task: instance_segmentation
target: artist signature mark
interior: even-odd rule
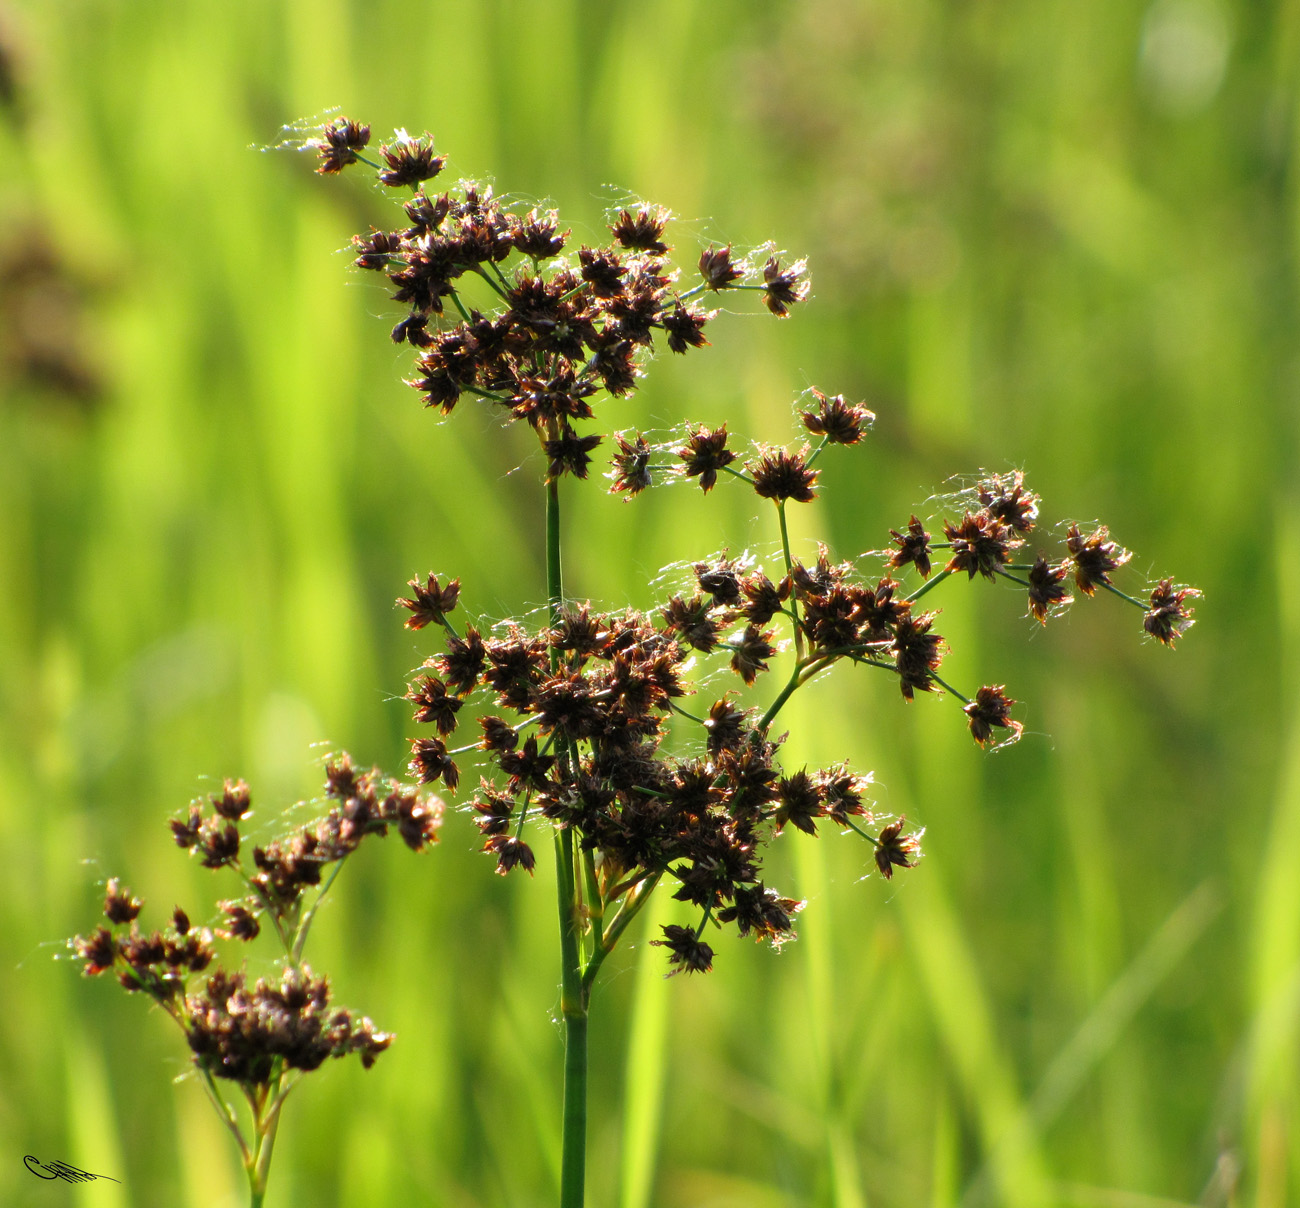
[[[61,1180],[76,1183],[105,1179],[115,1182],[121,1182],[108,1176],[93,1174],[79,1169],[63,1162],[55,1162],[48,1164],[42,1164],[33,1155],[25,1155],[24,1164],[36,1177],[47,1180]],[[46,1170],[50,1173],[41,1173]]]

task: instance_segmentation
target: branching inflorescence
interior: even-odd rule
[[[436,841],[444,807],[438,797],[355,768],[346,754],[327,763],[326,794],[335,804],[321,820],[253,850],[251,867],[244,858],[240,824],[252,813],[248,785],[227,780],[221,793],[192,804],[186,816],[170,823],[174,841],[212,870],[229,869],[242,881],[243,895],[217,904],[222,919],[214,927],[196,926],[179,906],[165,931],[142,932],[138,920],[143,905],[115,878],[108,882],[103,913],[108,923],[71,943],[88,976],[115,971],[122,987],[152,999],[183,1031],[204,1090],[239,1146],[254,1206],[262,1203],[278,1121],[285,1099],[301,1077],[331,1059],[357,1054],[367,1069],[394,1039],[365,1018],[331,1005],[328,979],[314,974],[303,960],[304,947],[319,905],[350,854],[369,836],[384,836],[392,826],[415,852]],[[217,963],[216,938],[250,943],[265,929],[274,934],[280,949],[280,977],[250,983],[244,970],[224,967]],[[236,1085],[249,1110],[250,1127],[245,1129],[215,1079]]]
[[[659,879],[670,876],[678,898],[699,908],[697,927],[668,926],[662,939],[676,968],[708,970],[714,951],[702,938],[710,920],[776,943],[789,937],[800,904],[764,884],[762,844],[789,824],[812,835],[824,820],[869,838],[881,874],[914,864],[920,841],[896,820],[878,829],[866,800],[866,778],[841,767],[784,771],[771,725],[794,690],[842,660],[882,668],[895,675],[904,697],[943,689],[961,701],[976,742],[1014,741],[1022,731],[1003,686],[986,685],[967,698],[939,676],[946,643],[919,599],[950,575],[1012,580],[1027,589],[1029,614],[1042,623],[1072,602],[1068,581],[1091,596],[1129,556],[1101,528],[1087,536],[1072,526],[1061,560],[1015,561],[1037,521],[1038,501],[1018,473],[985,476],[937,544],[915,515],[882,556],[884,574],[864,578],[852,563],[834,563],[824,546],[811,566],[791,555],[785,509],[816,497],[819,458],[829,445],[857,446],[875,419],[866,407],[812,390],[801,419],[816,447],[757,446],[748,457],[737,451],[727,427],[689,426],[680,442],[654,444],[641,432],[615,434],[610,489],[630,498],[669,475],[694,479],[706,494],[724,478],[738,479],[776,507],[783,561],[771,576],[747,557],[715,556],[694,566],[694,582],[655,612],[604,613],[564,597],[553,575],[549,622],[539,629],[455,627],[460,580],[411,580],[407,627],[442,626],[447,649],[429,659],[408,693],[417,721],[437,730],[413,741],[412,773],[455,790],[461,776],[453,755],[484,751],[495,775],[481,780],[471,800],[499,872],[534,868],[535,856],[523,836],[528,819],[543,820],[574,838],[583,874],[572,886],[590,975]],[[432,196],[425,185],[446,166],[429,137],[399,136],[368,160],[369,127],[339,118],[317,140],[323,174],[360,160],[376,167],[383,185],[411,188],[404,228],[355,236],[356,266],[385,275],[409,311],[391,333],[417,349],[413,385],[427,405],[448,414],[468,395],[532,426],[545,456],[548,492],[566,475],[585,478],[605,434],[584,431],[600,395],[631,395],[657,343],[680,355],[706,345],[705,329],[718,313],[699,304],[726,291],[754,290],[780,318],[809,293],[805,263],[735,258],[731,247],[705,247],[689,287],[669,264],[668,212],[648,204],[621,210],[606,246],[572,249],[555,212],[505,206],[477,183]],[[770,669],[787,633],[795,654],[789,677],[766,708],[744,706],[729,692],[696,713],[681,703],[695,693],[686,666],[724,660],[747,688]],[[1191,590],[1164,581],[1144,608],[1147,631],[1170,645],[1189,624]],[[482,740],[449,749],[461,706],[478,692],[507,714],[481,717]],[[667,723],[675,713],[699,723],[699,741],[680,754],[666,750]],[[470,305],[461,278],[477,279],[488,310]],[[895,576],[910,567],[925,581],[909,594]]]
[[[1059,553],[1023,560],[1040,506],[1019,472],[985,475],[960,495],[938,541],[914,514],[886,549],[838,563],[822,544],[809,562],[792,554],[786,510],[817,497],[820,459],[829,446],[860,446],[876,417],[863,405],[810,389],[799,407],[806,443],[738,448],[728,426],[688,425],[674,440],[654,441],[644,432],[591,430],[601,398],[632,396],[657,348],[682,356],[704,347],[720,294],[755,293],[778,319],[808,298],[807,266],[768,249],[737,257],[730,245],[702,249],[689,285],[669,260],[668,211],[652,205],[627,206],[612,218],[609,243],[573,248],[555,210],[505,204],[476,182],[440,194],[427,188],[447,164],[428,137],[401,132],[371,156],[369,127],[339,117],[310,142],[324,175],[364,162],[386,188],[406,191],[399,226],[353,237],[356,267],[385,277],[405,311],[390,334],[415,352],[412,386],[428,406],[448,416],[468,397],[533,430],[544,466],[547,615],[542,623],[462,621],[461,581],[440,572],[412,579],[402,605],[409,630],[441,629],[443,647],[425,660],[406,692],[423,734],[413,740],[410,767],[421,783],[458,791],[465,756],[482,766],[468,800],[498,872],[534,871],[537,828],[551,835],[557,865],[562,1003],[566,1042],[561,1208],[580,1208],[584,1198],[587,1016],[600,967],[661,881],[690,909],[690,922],[661,928],[670,971],[708,972],[715,957],[705,932],[721,925],[777,946],[791,938],[800,903],[765,882],[763,847],[789,827],[814,835],[827,823],[862,835],[885,879],[919,859],[921,834],[872,812],[868,777],[843,762],[817,769],[784,767],[774,723],[796,690],[841,662],[877,667],[895,678],[905,700],[938,691],[960,700],[972,738],[981,746],[1014,743],[1023,730],[1003,685],[984,685],[967,697],[940,676],[947,645],[921,600],[948,578],[1010,580],[1027,593],[1027,614],[1041,624],[1099,588],[1143,610],[1145,632],[1169,647],[1190,627],[1196,590],[1162,579],[1145,602],[1121,592],[1110,576],[1131,558],[1101,526],[1089,534],[1071,525]],[[143,936],[135,927],[138,905],[114,881],[105,908],[111,925],[75,942],[90,974],[116,968],[125,987],[146,991],[182,1026],[214,1100],[262,1181],[282,1097],[299,1072],[351,1051],[369,1063],[390,1039],[342,1011],[328,1012],[328,987],[300,962],[315,906],[303,911],[304,890],[325,892],[340,861],[364,836],[394,825],[416,850],[433,837],[443,808],[437,799],[354,770],[346,760],[330,765],[328,792],[341,804],[317,827],[255,852],[251,870],[238,859],[247,792],[240,784],[173,824],[176,840],[212,868],[232,867],[244,878],[248,897],[223,904],[226,935],[249,940],[268,921],[286,953],[279,984],[218,971],[197,994],[187,984],[213,961],[210,936],[177,912],[170,932]],[[749,555],[709,554],[658,609],[607,611],[564,594],[560,531],[561,482],[588,477],[597,456],[609,456],[610,491],[630,499],[664,480],[695,481],[705,494],[733,478],[774,509],[780,553],[768,568]],[[253,1109],[255,1144],[246,1143],[212,1079],[237,1081]],[[737,688],[697,699],[705,685],[730,671]],[[778,667],[779,687],[755,704],[754,684]],[[453,746],[463,716],[476,715],[471,741]]]

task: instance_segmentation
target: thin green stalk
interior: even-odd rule
[[[575,1014],[565,1013],[565,1065],[561,1196],[560,1208],[583,1208],[585,1197],[585,1159],[587,1096],[587,1055],[588,1017],[585,1010]]]
[[[562,975],[561,1004],[565,1036],[565,1065],[562,1128],[562,1156],[560,1208],[583,1208],[585,1197],[585,1162],[587,1095],[587,994],[583,982],[574,889],[575,874],[572,831],[567,829],[555,834],[557,862],[557,901],[560,918]]]
[[[583,984],[573,832],[567,829],[555,833],[557,900],[561,957],[561,1008],[565,1033],[565,1070],[563,1100],[560,1208],[583,1208],[585,1199],[585,1158],[587,1102],[587,989]],[[546,483],[546,558],[547,590],[552,624],[559,624],[563,599],[558,480],[552,479]],[[558,667],[558,651],[551,654],[553,668]]]
[[[299,925],[297,936],[289,955],[289,959],[295,968],[300,968],[302,955],[308,933],[323,900],[343,867],[346,857],[338,860],[318,892],[314,901]]]
[[[1149,604],[1131,596],[1103,580],[1100,585],[1112,594],[1146,612],[1150,609]]]
[[[952,574],[952,571],[946,569],[936,573],[914,592],[905,598],[907,603],[914,603]]]
[[[784,499],[777,502],[777,508],[786,574],[793,581],[792,561],[789,542]],[[804,652],[802,626],[795,593],[792,587],[789,603],[793,624],[796,656],[797,660],[802,661]]]

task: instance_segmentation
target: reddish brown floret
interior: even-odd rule
[[[920,856],[920,841],[923,831],[903,836],[901,832],[906,817],[900,817],[897,821],[884,828],[879,834],[875,851],[875,860],[881,875],[887,879],[892,879],[894,866],[906,868],[914,867],[916,861],[910,857]]]
[[[649,941],[654,946],[663,946],[669,949],[670,965],[675,966],[673,972],[707,972],[711,970],[714,953],[711,947],[699,939],[693,930],[676,925],[662,925],[665,939]]]
[[[764,300],[770,312],[778,317],[786,317],[791,306],[805,299],[808,295],[810,287],[806,272],[806,260],[799,260],[783,271],[778,259],[774,256],[769,258],[763,269],[764,289]]]
[[[99,925],[89,938],[78,937],[72,942],[78,957],[86,962],[83,972],[89,977],[105,972],[113,966],[117,955],[117,943],[107,926]]]
[[[718,645],[720,624],[718,620],[711,616],[712,604],[697,594],[688,601],[678,594],[672,597],[661,611],[667,630],[679,635],[681,641],[704,654],[711,651]]]
[[[107,885],[103,912],[110,922],[117,925],[133,921],[138,917],[143,905],[141,901],[133,897],[128,889],[122,886],[118,878],[111,878]]]
[[[770,641],[771,633],[761,631],[752,624],[747,626],[742,635],[729,644],[733,652],[731,662],[732,669],[739,674],[747,685],[752,684],[759,673],[768,670],[767,660],[776,654],[776,648]]]
[[[396,603],[411,611],[412,615],[404,623],[405,628],[417,630],[431,623],[442,623],[446,614],[454,610],[459,597],[460,579],[450,580],[444,588],[435,575],[431,573],[427,577],[427,583],[422,586],[417,578],[407,582],[413,593],[414,599],[399,598]]]
[[[358,160],[357,153],[369,143],[370,127],[340,116],[323,128],[321,138],[312,141],[309,145],[318,148],[321,162],[316,170],[319,174],[334,174]]]
[[[898,617],[894,624],[894,652],[903,696],[909,701],[913,699],[915,690],[932,691],[935,687],[933,675],[940,665],[945,644],[941,636],[930,631],[935,613],[914,616],[909,613]]]
[[[211,805],[218,815],[230,821],[236,821],[248,815],[251,804],[251,797],[249,787],[243,780],[234,781],[228,779],[224,781],[222,794],[210,796]]]
[[[1185,600],[1201,597],[1202,593],[1191,587],[1175,589],[1172,579],[1163,579],[1151,593],[1151,607],[1144,617],[1144,630],[1164,645],[1172,647],[1178,638],[1194,624],[1193,615],[1194,610],[1186,606]]]
[[[844,828],[849,825],[849,815],[866,816],[867,810],[863,803],[863,797],[871,776],[860,776],[850,773],[844,766],[821,770],[815,778],[823,803],[823,813]]]
[[[453,732],[457,724],[456,715],[462,704],[461,699],[448,694],[442,681],[435,677],[426,675],[411,685],[405,697],[415,705],[414,719],[421,724],[436,724],[439,733],[444,736]]]
[[[412,740],[412,758],[409,764],[411,772],[418,777],[421,784],[430,784],[442,779],[449,790],[455,791],[459,780],[459,772],[457,766],[450,757],[444,743],[439,739],[428,737]]]
[[[513,234],[514,247],[520,252],[536,260],[548,259],[558,255],[564,246],[567,233],[561,234],[558,229],[556,211],[549,211],[541,217],[534,208],[517,225]]]
[[[671,248],[661,239],[671,214],[661,207],[643,206],[633,213],[627,209],[622,210],[617,220],[610,228],[617,242],[627,250],[646,253],[656,256],[664,256]]]
[[[780,778],[777,785],[779,803],[775,815],[775,824],[778,834],[788,822],[805,833],[816,837],[816,819],[824,814],[819,784],[803,769],[791,775]]]
[[[976,492],[984,511],[1020,534],[1026,534],[1033,530],[1037,518],[1039,497],[1023,488],[1023,475],[1019,470],[1011,474],[994,476],[977,484]]]
[[[964,706],[964,711],[968,718],[970,731],[976,742],[983,747],[989,742],[994,726],[1010,731],[1003,744],[1018,741],[1023,731],[1023,725],[1011,718],[1010,709],[1016,702],[1007,696],[1002,685],[980,687],[973,701]]]
[[[929,549],[930,535],[916,516],[912,514],[906,534],[901,534],[896,530],[890,530],[898,549],[891,554],[888,564],[891,569],[900,569],[910,563],[915,565],[921,576],[927,579],[932,569]]]
[[[387,167],[379,172],[378,179],[389,187],[415,186],[438,175],[446,164],[446,157],[434,154],[432,138],[427,134],[415,139],[408,137],[404,131],[399,131],[397,139],[392,145],[381,146],[380,153]]]
[[[614,473],[610,493],[621,492],[629,499],[652,485],[649,463],[651,449],[644,437],[638,433],[633,443],[620,436],[618,443],[618,450],[612,461]]]
[[[744,277],[744,272],[732,262],[730,244],[722,248],[715,248],[711,245],[700,254],[699,265],[700,272],[709,290],[718,291],[732,286]]]
[[[756,492],[761,496],[779,503],[789,499],[806,503],[815,497],[814,487],[818,472],[808,467],[803,453],[793,454],[783,449],[769,449],[762,454],[756,463],[751,463],[749,467]]]
[[[602,437],[597,434],[580,437],[566,425],[558,439],[542,441],[544,450],[548,458],[548,479],[555,479],[566,473],[581,479],[586,479],[592,451],[600,444]]]
[[[1109,539],[1108,527],[1101,526],[1087,538],[1083,537],[1077,525],[1071,526],[1067,535],[1067,549],[1074,566],[1075,581],[1077,586],[1085,595],[1092,596],[1098,585],[1110,585],[1109,573],[1130,560],[1131,553]]]
[[[952,545],[953,555],[945,569],[950,572],[966,571],[971,580],[977,573],[990,580],[995,579],[998,568],[1010,561],[1011,551],[1023,543],[1011,537],[1011,530],[1001,521],[982,511],[975,513],[967,512],[959,526],[945,522],[945,533]]]
[[[875,414],[863,406],[847,404],[842,395],[829,397],[814,389],[811,393],[818,404],[817,411],[801,413],[802,422],[809,432],[825,437],[829,442],[846,445],[856,444],[862,439],[863,431],[874,423]]]
[[[226,927],[217,933],[229,938],[250,941],[260,933],[260,926],[253,911],[244,903],[236,901],[223,901],[218,905],[227,918]]]
[[[1054,567],[1040,554],[1028,573],[1029,589],[1029,613],[1041,624],[1045,624],[1053,608],[1064,608],[1073,603],[1073,597],[1065,583],[1070,571],[1071,562],[1065,561]]]
[[[793,586],[790,577],[784,578],[779,585],[775,584],[764,574],[760,572],[742,579],[741,586],[748,603],[741,611],[747,620],[757,626],[764,626],[779,612],[790,595]]]
[[[664,313],[661,321],[668,338],[667,340],[670,351],[680,354],[684,354],[688,347],[704,347],[710,342],[703,335],[704,326],[717,312],[705,312],[695,308],[678,303],[672,311]]]
[[[682,473],[687,477],[699,476],[701,489],[706,493],[716,485],[718,473],[737,459],[736,455],[726,447],[728,436],[727,428],[725,424],[713,431],[701,426],[691,434],[686,445],[677,451],[677,455],[684,463]]]
[[[495,854],[497,858],[496,872],[501,875],[506,875],[516,867],[521,867],[532,876],[535,865],[535,856],[528,844],[516,837],[509,835],[492,835],[486,841],[483,850]]]
[[[385,269],[402,252],[403,246],[400,235],[390,234],[377,230],[373,230],[369,236],[353,236],[351,242],[359,253],[354,262],[356,267],[371,270]]]
[[[579,251],[580,276],[589,285],[594,296],[603,299],[613,298],[624,292],[623,280],[628,270],[617,254],[607,249],[592,249],[584,246]]]

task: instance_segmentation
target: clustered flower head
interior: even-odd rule
[[[106,922],[71,944],[87,975],[115,972],[122,987],[155,1000],[181,1026],[196,1063],[210,1075],[236,1081],[251,1091],[270,1086],[287,1070],[309,1071],[328,1058],[357,1053],[368,1068],[393,1037],[376,1030],[369,1020],[329,1005],[329,983],[301,963],[301,951],[315,909],[303,912],[304,894],[322,886],[327,870],[343,861],[368,835],[383,836],[392,825],[413,851],[436,841],[444,806],[435,796],[381,777],[377,770],[359,771],[346,754],[327,762],[325,793],[334,805],[321,820],[252,850],[252,867],[245,867],[239,825],[251,816],[251,794],[245,782],[226,780],[221,791],[191,806],[185,817],[170,823],[176,845],[197,855],[205,868],[231,868],[243,880],[244,896],[217,903],[222,922],[214,929],[193,924],[188,914],[177,906],[166,928],[145,932],[138,922],[144,904],[115,878],[107,883],[103,912]],[[279,939],[287,965],[280,977],[249,984],[245,973],[217,965],[216,939],[253,941],[267,926]]]
[[[422,782],[457,790],[462,775],[456,757],[476,748],[491,769],[470,797],[479,828],[499,873],[536,867],[525,824],[539,819],[571,835],[588,863],[590,884],[574,886],[577,909],[598,950],[640,900],[664,877],[677,884],[676,897],[700,911],[698,926],[668,925],[661,941],[675,970],[707,971],[715,954],[702,937],[706,925],[732,923],[741,934],[780,942],[791,934],[799,903],[766,885],[763,846],[789,828],[813,835],[827,822],[860,831],[872,844],[881,875],[912,866],[920,854],[920,832],[903,832],[903,819],[877,826],[864,799],[865,779],[839,768],[785,769],[770,725],[793,690],[841,661],[880,668],[894,675],[904,698],[947,691],[961,701],[972,738],[982,747],[1006,745],[1024,732],[1003,685],[985,685],[967,698],[940,678],[948,645],[921,597],[947,577],[1015,582],[1028,592],[1029,614],[1042,624],[1073,602],[1067,579],[1085,595],[1111,585],[1110,574],[1129,559],[1102,527],[1088,537],[1071,527],[1061,560],[1015,561],[1036,530],[1040,503],[1019,472],[986,476],[962,496],[960,514],[944,519],[939,543],[916,514],[893,537],[883,575],[833,561],[824,546],[810,563],[790,552],[786,510],[817,498],[820,457],[829,446],[861,446],[876,417],[864,404],[811,389],[799,415],[812,444],[737,447],[728,425],[690,424],[677,440],[655,443],[638,430],[616,432],[609,475],[613,491],[632,499],[660,481],[694,481],[706,495],[731,478],[742,481],[777,512],[782,563],[771,575],[751,558],[720,555],[694,564],[693,581],[652,611],[600,612],[553,594],[548,625],[456,626],[461,581],[432,574],[409,581],[407,628],[441,627],[446,649],[427,660],[407,692],[417,724],[433,728],[412,741],[411,771]],[[444,166],[430,138],[394,143],[412,168],[399,172],[386,148],[380,183],[409,188],[401,226],[355,237],[356,267],[384,275],[406,313],[391,334],[417,351],[414,385],[429,406],[450,414],[468,395],[533,428],[543,452],[550,500],[562,476],[585,478],[605,435],[588,430],[602,395],[629,396],[658,344],[677,355],[702,346],[717,312],[700,308],[702,296],[751,289],[781,318],[809,295],[806,263],[769,252],[738,258],[730,245],[709,245],[699,253],[693,283],[669,264],[668,211],[648,205],[623,208],[609,225],[609,242],[573,244],[554,210],[505,204],[478,184],[432,195],[423,183]],[[694,707],[693,665],[736,675],[739,695],[791,657],[794,671],[766,712],[726,693],[704,708]],[[1164,582],[1144,607],[1146,632],[1169,644],[1190,625],[1189,590]],[[339,118],[318,141],[322,173],[354,161],[361,127]],[[482,740],[452,748],[452,735],[468,715],[477,714]],[[924,582],[910,593],[900,579],[910,567]],[[686,720],[698,725],[693,741],[681,741]]]
[[[477,745],[497,774],[482,778],[470,802],[499,872],[534,869],[535,857],[522,833],[529,818],[573,831],[582,849],[593,854],[602,905],[607,910],[638,888],[668,875],[679,885],[674,895],[717,923],[734,925],[739,933],[779,944],[790,937],[800,903],[771,888],[763,878],[761,848],[787,825],[814,835],[823,822],[858,829],[873,822],[865,797],[867,780],[840,767],[784,774],[777,758],[780,742],[771,738],[756,711],[739,707],[728,693],[710,704],[695,749],[677,755],[665,749],[669,719],[694,691],[686,667],[697,654],[726,660],[744,683],[752,683],[776,652],[770,634],[745,620],[749,598],[783,594],[761,576],[746,576],[738,561],[721,558],[694,568],[696,592],[674,595],[658,612],[595,613],[587,604],[566,609],[557,623],[534,633],[512,624],[486,638],[472,626],[460,638],[448,633],[448,650],[429,659],[412,687],[411,699],[478,696],[490,712],[480,717]],[[797,593],[810,607],[809,634],[820,633],[823,611],[834,606],[841,571],[823,561],[799,575]],[[443,738],[414,739],[411,771],[427,783],[459,779]],[[664,941],[673,964],[695,972],[712,967],[712,949],[693,933],[669,927]],[[463,709],[443,714],[453,729]]]
[[[579,434],[578,426],[592,418],[595,395],[625,396],[635,390],[645,360],[661,340],[674,355],[706,345],[705,327],[717,315],[694,302],[701,294],[748,288],[760,293],[768,310],[781,318],[809,295],[805,261],[786,264],[774,253],[759,267],[733,258],[731,247],[709,247],[700,255],[695,285],[683,285],[667,258],[673,247],[664,238],[671,215],[660,207],[642,205],[622,209],[610,226],[608,244],[570,247],[571,232],[561,228],[556,211],[505,204],[488,188],[473,184],[432,196],[424,186],[446,165],[427,134],[416,140],[402,132],[381,150],[380,183],[413,192],[403,205],[404,225],[354,237],[357,267],[384,275],[408,313],[393,329],[393,339],[417,349],[416,373],[409,381],[428,405],[449,414],[466,394],[500,408],[508,419],[532,426],[547,456],[547,475],[585,478],[602,434]],[[311,143],[320,153],[319,173],[334,173],[359,160],[370,129],[341,116]],[[645,460],[637,464],[637,443],[622,442],[614,460],[618,489],[634,494],[646,485]],[[707,491],[720,467],[704,459],[697,470]]]

